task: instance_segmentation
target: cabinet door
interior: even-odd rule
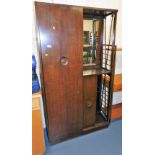
[[[52,4],[36,2],[35,4],[37,21],[38,30],[39,38],[39,47],[42,65],[42,70],[43,82],[45,93],[46,102],[47,120],[48,135],[51,143],[55,143],[62,140],[79,133],[82,127],[83,113],[82,88],[82,70],[83,64],[82,60],[83,28],[83,12],[82,8],[69,6]]]
[[[84,123],[83,121],[84,128],[86,127],[93,126],[95,124],[96,114],[96,100],[97,78],[96,76],[85,76],[83,80],[84,82],[83,90],[84,96],[83,95],[84,109]]]

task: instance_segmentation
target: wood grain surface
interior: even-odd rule
[[[50,142],[54,143],[62,139],[64,139],[81,131],[83,123],[83,105],[82,82],[82,70],[83,66],[82,57],[82,47],[83,43],[81,38],[83,37],[83,29],[82,25],[83,19],[83,15],[82,8],[74,7],[43,3],[37,3],[36,1],[35,6],[36,6],[37,24],[39,29],[39,33],[41,50],[40,49],[42,59],[43,69],[44,83],[46,98],[46,109],[48,121],[48,134]],[[65,64],[67,60],[67,66]]]

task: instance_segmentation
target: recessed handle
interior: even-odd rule
[[[93,103],[92,101],[88,100],[87,103],[87,107],[90,108],[92,107]]]
[[[65,66],[68,65],[69,62],[67,57],[63,56],[60,58],[61,65]]]

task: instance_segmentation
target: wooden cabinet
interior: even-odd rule
[[[52,143],[56,143],[64,140],[68,138],[76,136],[82,134],[85,127],[91,126],[95,128],[96,118],[96,113],[98,82],[98,75],[109,73],[112,75],[114,73],[103,68],[101,63],[102,47],[102,35],[103,31],[99,31],[100,35],[98,39],[100,43],[97,46],[97,52],[89,55],[93,55],[93,62],[96,62],[96,67],[90,67],[83,66],[83,23],[85,15],[90,19],[90,13],[94,15],[94,9],[86,8],[74,6],[52,4],[37,2],[35,4],[37,26],[38,38],[38,47],[40,56],[41,68],[41,74],[43,95],[45,104],[46,114],[46,121],[48,132],[49,141]],[[98,26],[103,29],[103,20]],[[97,10],[104,15],[105,17],[105,12],[102,10]],[[112,14],[117,12],[117,10],[113,10]],[[89,70],[93,68],[94,69],[93,73]],[[94,50],[95,45],[92,45],[93,49]],[[108,10],[107,15],[110,14]],[[112,82],[111,87],[112,89]],[[114,47],[114,41],[113,44]]]

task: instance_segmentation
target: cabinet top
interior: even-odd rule
[[[73,7],[79,7],[84,9],[85,10],[90,10],[101,11],[105,11],[116,12],[119,10],[117,9],[103,8],[96,7],[82,6],[75,5],[65,4],[60,4],[45,2],[37,2],[37,1],[33,3],[38,4],[36,3],[41,4],[46,4],[53,5],[64,6],[68,7],[66,6],[70,7],[68,6]]]

